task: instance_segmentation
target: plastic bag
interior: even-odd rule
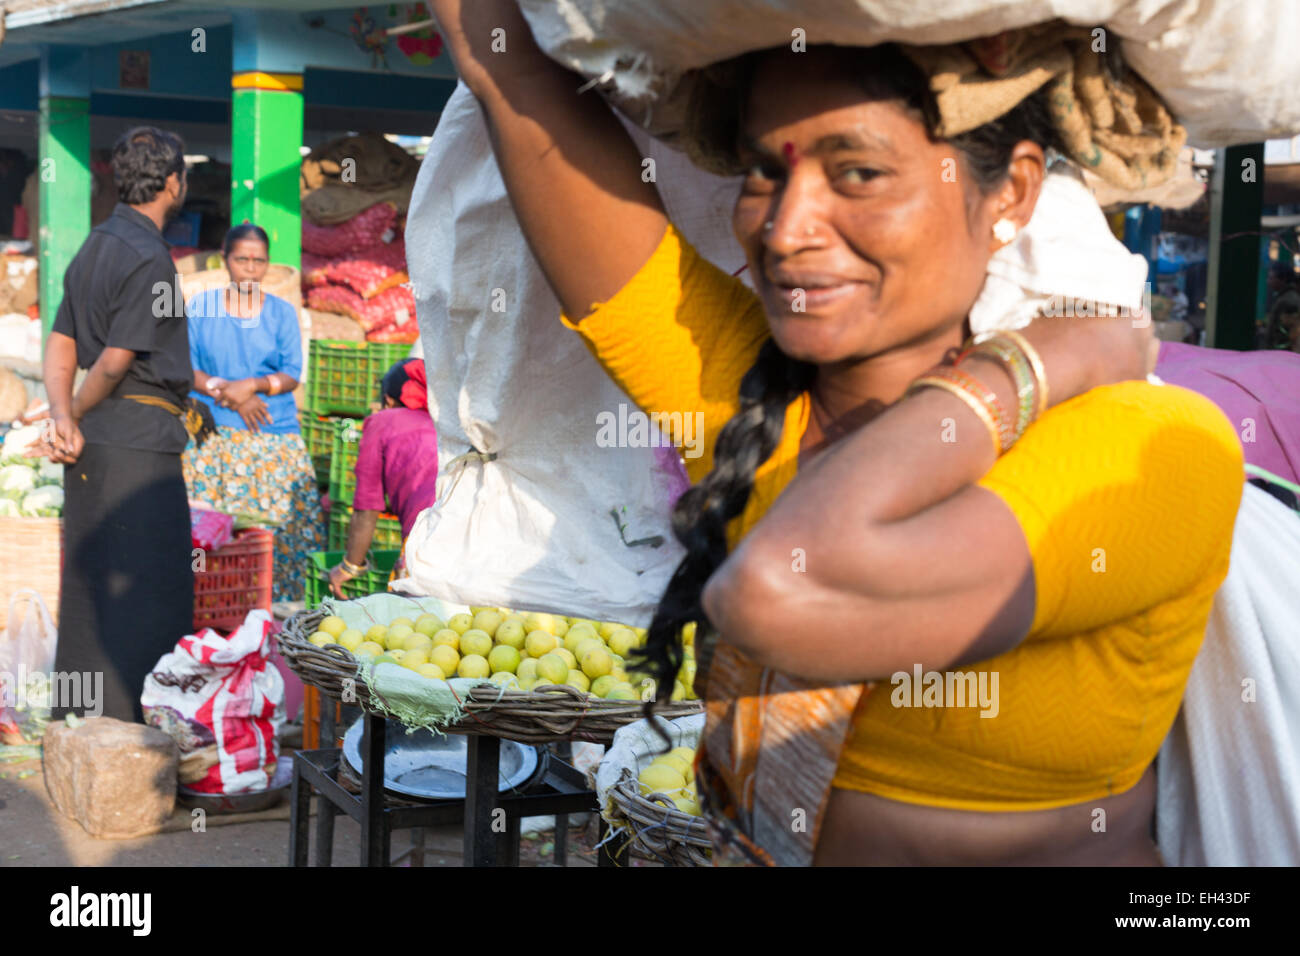
[[[439,427],[439,501],[421,514],[405,545],[409,579],[397,587],[458,602],[551,611],[643,625],[648,621],[682,552],[672,535],[669,511],[687,482],[678,450],[672,447],[601,447],[597,442],[599,415],[636,407],[605,373],[577,336],[561,326],[559,305],[520,231],[493,158],[481,112],[463,85],[450,97],[421,168],[408,220],[407,263],[415,292],[429,385],[430,411]],[[656,160],[656,181],[673,220],[700,252],[730,273],[746,261],[730,230],[730,213],[739,182],[693,171],[683,156],[631,128],[642,155]]]
[[[50,696],[57,643],[57,631],[42,596],[34,589],[20,589],[11,594],[8,604],[7,628],[0,632],[0,744],[20,746],[39,742],[49,721],[53,703]]]
[[[278,759],[278,735],[284,720],[284,683],[281,674],[268,659],[276,626],[269,612],[259,609],[250,612],[241,626],[227,637],[210,628],[182,638],[173,651],[163,656],[145,681],[141,700],[146,722],[173,736],[180,751],[179,781],[191,790],[208,793],[231,794],[266,790],[275,775]]]

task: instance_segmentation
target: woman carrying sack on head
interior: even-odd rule
[[[368,557],[379,516],[387,510],[397,514],[401,521],[403,546],[421,511],[435,503],[438,466],[436,427],[429,413],[424,360],[408,359],[396,363],[384,376],[381,386],[384,409],[366,418],[355,466],[356,486],[344,560],[330,571],[330,587],[335,596],[343,598],[342,585],[370,569]],[[401,562],[392,572],[397,575]]]
[[[1228,556],[1243,480],[1241,447],[1229,422],[1209,401],[1183,389],[1146,384],[1155,351],[1149,320],[1049,316],[972,346],[974,307],[997,290],[990,264],[1029,224],[1041,199],[1049,218],[1079,195],[1047,170],[1053,147],[1119,184],[1157,180],[1171,171],[1183,137],[1150,89],[1119,87],[1103,75],[1076,34],[1059,24],[971,46],[777,49],[730,62],[691,106],[691,150],[708,169],[746,173],[731,219],[758,294],[700,257],[671,223],[630,139],[600,98],[573,94],[581,81],[526,42],[531,33],[512,2],[432,3],[462,79],[479,100],[518,220],[574,329],[618,384],[647,412],[703,412],[706,453],[685,463],[695,484],[677,503],[673,525],[688,554],[669,583],[645,649],[660,686],[669,686],[683,663],[682,626],[699,621],[694,653],[708,713],[697,776],[719,862],[854,864],[1153,864],[1154,757],[1176,714]],[[1105,98],[1116,128],[1095,130],[1082,95]],[[513,39],[509,58],[490,55],[491,28],[503,26]]]
[[[223,242],[223,258],[231,281],[225,286],[195,295],[188,304],[190,350],[197,397],[213,410],[218,434],[200,449],[191,444],[182,460],[191,499],[225,513],[256,516],[275,525],[273,601],[302,600],[308,555],[324,547],[323,519],[313,466],[300,432],[296,402],[293,396],[302,368],[302,346],[296,310],[288,301],[263,291],[260,284],[269,266],[269,241],[264,229],[247,222],[230,229]]]

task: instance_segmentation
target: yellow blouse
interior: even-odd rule
[[[1232,531],[1243,485],[1243,453],[1231,424],[1212,402],[1183,388],[1128,382],[1096,389],[1050,409],[978,483],[1007,503],[1025,534],[1034,566],[1037,602],[1031,631],[1018,647],[988,660],[956,668],[976,706],[925,706],[938,700],[953,704],[958,682],[950,680],[938,699],[929,674],[883,680],[861,701],[833,785],[915,804],[985,811],[1046,809],[1110,796],[1134,786],[1154,757],[1174,719],[1205,628],[1214,594],[1227,572]],[[703,259],[671,224],[653,256],[623,289],[577,324],[566,318],[611,376],[646,413],[703,413],[702,455],[684,460],[692,482],[710,471],[715,436],[738,408],[738,385],[769,333],[762,307],[752,290]],[[733,545],[753,526],[795,475],[800,441],[809,419],[807,394],[790,405],[780,446],[758,472],[747,509],[728,531]]]

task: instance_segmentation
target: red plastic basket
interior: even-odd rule
[[[254,609],[270,609],[272,594],[274,532],[267,529],[248,529],[237,534],[232,542],[208,555],[205,570],[195,572],[194,632],[206,627],[224,631],[236,629],[242,624],[248,612]]]

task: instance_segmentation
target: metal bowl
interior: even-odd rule
[[[457,800],[466,798],[467,738],[462,735],[438,735],[424,728],[409,734],[399,722],[387,721],[383,786],[386,790],[423,800]],[[500,750],[500,792],[522,787],[533,780],[545,765],[545,753],[542,749],[502,739]],[[343,738],[343,754],[349,765],[360,775],[363,769],[360,751],[364,720],[359,718],[348,730]]]

